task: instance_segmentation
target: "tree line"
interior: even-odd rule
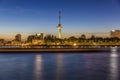
[[[75,43],[79,45],[82,44],[120,44],[120,38],[114,37],[104,37],[106,38],[101,37],[97,37],[94,35],[93,34],[90,38],[86,38],[86,36],[87,35],[83,34],[79,37],[71,36],[68,38],[66,38],[60,39],[53,35],[46,35],[44,38],[45,45],[46,44],[54,44],[52,45],[56,44],[54,45],[61,44],[61,45],[68,44],[74,44]]]

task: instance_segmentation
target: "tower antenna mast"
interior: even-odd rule
[[[61,11],[59,11],[59,24],[61,24]]]

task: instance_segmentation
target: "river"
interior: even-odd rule
[[[19,53],[14,54],[10,53],[5,54],[3,53],[0,54],[0,80],[120,80],[120,74],[119,76],[120,70],[120,53],[118,52],[113,51],[111,52],[98,52],[100,53],[93,52],[87,53],[83,52],[77,53],[40,53],[42,54],[34,53],[25,53],[27,54]]]

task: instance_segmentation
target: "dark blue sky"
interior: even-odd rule
[[[62,20],[63,32],[86,32],[108,32],[113,29],[120,29],[120,0],[0,0],[0,33],[20,33],[25,32],[23,33],[41,32],[46,33],[46,32],[50,33],[50,32],[54,33],[57,32],[56,25],[57,27],[58,21],[58,11],[61,10],[62,12]]]

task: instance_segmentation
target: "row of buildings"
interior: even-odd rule
[[[37,33],[34,35],[30,35],[28,36],[26,41],[23,42],[22,39],[22,35],[20,34],[15,35],[15,39],[10,41],[7,41],[7,43],[4,39],[0,39],[0,45],[1,45],[6,42],[6,44],[11,45],[20,45],[24,43],[27,44],[43,44],[44,38],[44,34],[42,33]]]
[[[44,38],[44,37],[43,33],[37,33],[34,35],[29,35],[27,38],[27,42],[33,42],[33,43],[39,40],[43,40]],[[120,38],[120,30],[112,30],[110,33],[110,35],[111,37],[115,37]],[[15,37],[14,41],[22,42],[20,41],[22,41],[21,34],[17,34]],[[3,42],[3,40],[0,40],[1,41]]]
[[[16,45],[14,44],[18,45],[22,43],[29,44],[36,44],[34,45],[39,44],[44,44],[44,34],[42,33],[37,33],[33,35],[30,35],[28,36],[26,41],[24,42],[23,43],[22,36],[21,34],[16,34],[14,40],[8,41],[7,41],[8,46],[9,44],[12,45]],[[120,38],[120,30],[112,30],[111,29],[110,34],[111,37]],[[5,39],[0,39],[0,45],[2,45],[7,42],[4,40]]]

